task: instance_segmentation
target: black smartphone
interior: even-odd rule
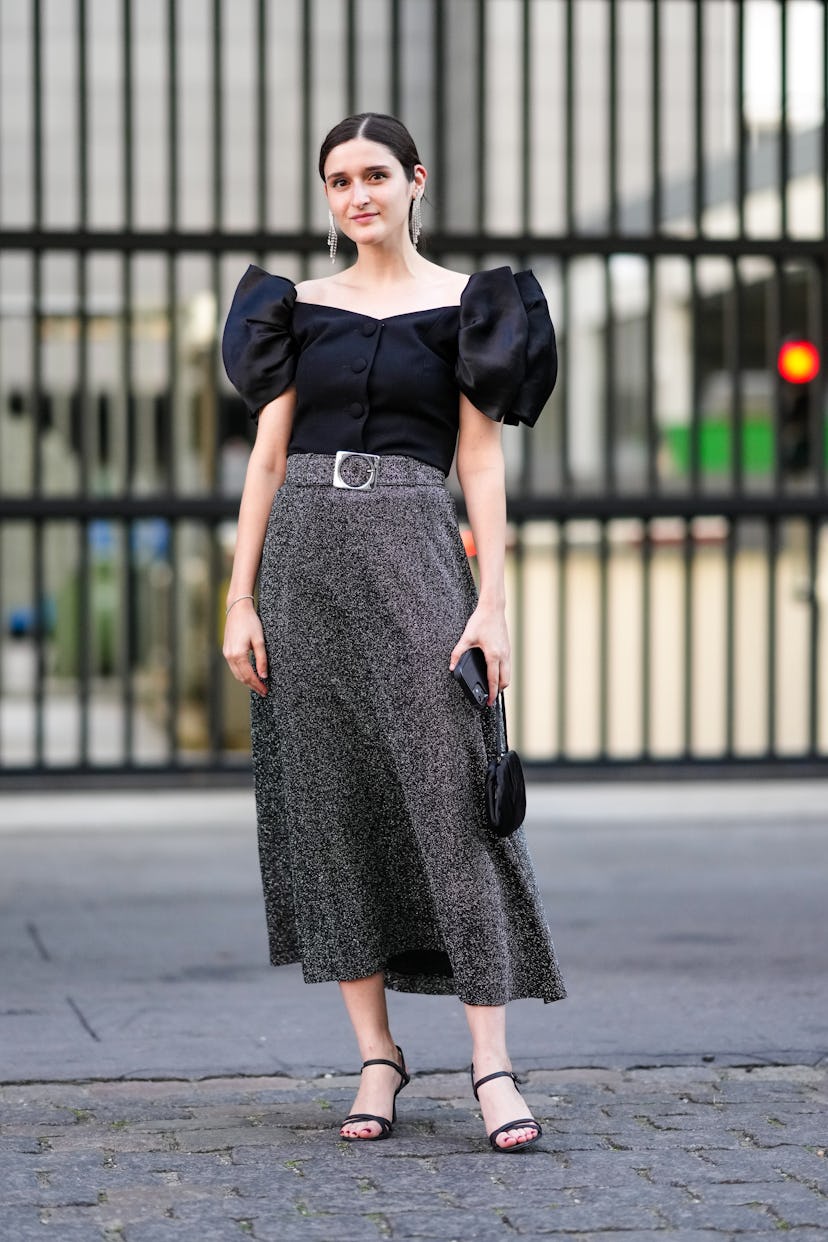
[[[463,653],[452,672],[453,677],[459,682],[467,696],[473,705],[481,709],[485,708],[488,703],[489,692],[487,672],[485,657],[482,649],[478,647],[472,647]]]

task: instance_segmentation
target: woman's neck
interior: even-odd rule
[[[403,284],[416,278],[418,269],[425,262],[409,244],[405,248],[396,247],[366,246],[359,250],[357,260],[353,267],[344,274],[348,284],[358,287],[377,287]]]

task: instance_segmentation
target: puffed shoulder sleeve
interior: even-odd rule
[[[293,310],[296,299],[296,287],[290,280],[270,274],[255,265],[250,265],[238,285],[227,317],[222,340],[222,357],[228,377],[245,402],[252,416],[256,418],[263,407],[287,389],[293,380],[296,364],[296,345],[291,332]]]
[[[530,270],[514,274],[507,266],[471,275],[461,299],[456,379],[461,390],[475,406],[493,420],[515,425],[521,422],[533,427],[553,389],[557,375],[557,357],[555,336],[546,301],[538,281]]]

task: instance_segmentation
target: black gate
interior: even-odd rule
[[[326,270],[324,199],[314,170],[316,146],[329,125],[351,110],[393,110],[409,123],[431,174],[425,225],[428,256],[465,271],[506,262],[537,271],[560,333],[561,383],[536,430],[506,434],[511,526],[509,574],[516,673],[512,697],[515,740],[538,773],[826,772],[828,664],[820,609],[828,590],[826,511],[826,237],[828,233],[828,15],[820,0],[126,0],[0,0],[0,781],[237,778],[248,771],[246,697],[222,666],[220,639],[237,504],[252,428],[221,372],[216,345],[233,286],[249,259],[296,279]]]

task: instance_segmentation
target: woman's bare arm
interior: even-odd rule
[[[291,388],[262,409],[259,416],[257,434],[248,464],[239,512],[235,554],[226,605],[231,607],[226,620],[223,653],[235,678],[263,696],[266,692],[267,664],[262,627],[251,599],[243,597],[252,595],[258,575],[267,524],[275,493],[285,479],[288,446],[296,400],[295,389]],[[249,655],[252,649],[256,667],[251,666]]]
[[[464,651],[473,646],[480,646],[485,654],[489,681],[489,704],[493,703],[498,691],[508,685],[511,677],[510,644],[505,617],[505,544],[506,522],[505,477],[501,439],[502,427],[473,406],[465,396],[460,397],[460,428],[457,455],[457,473],[464,497],[476,548],[479,572],[479,601],[449,659],[452,670]]]

